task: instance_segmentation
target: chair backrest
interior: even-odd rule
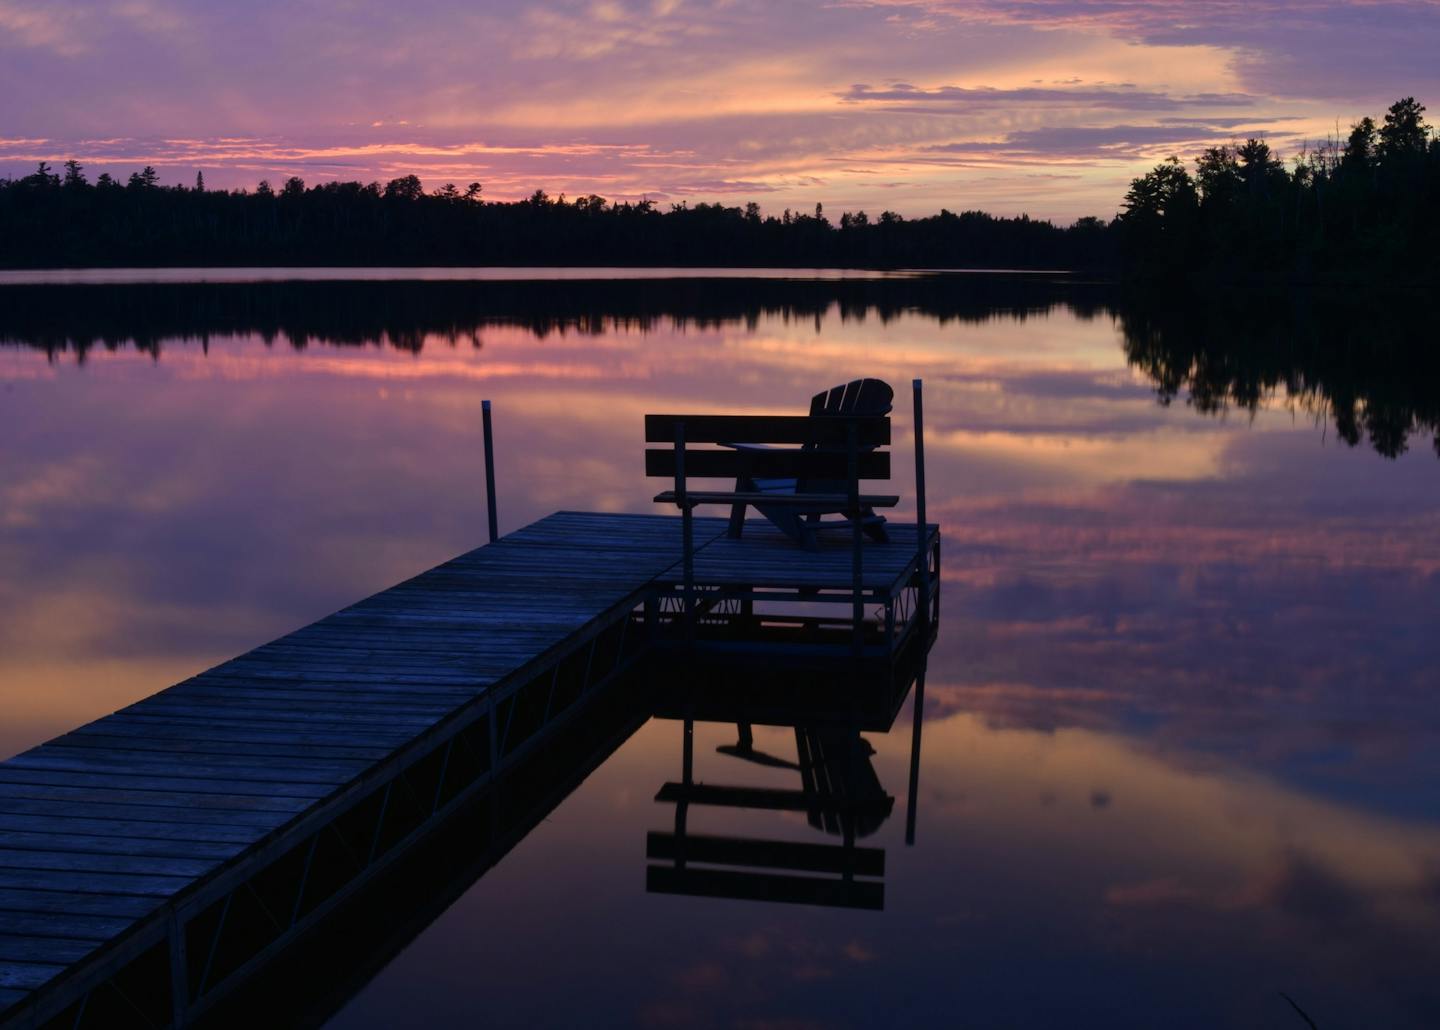
[[[892,409],[893,389],[882,380],[867,378],[850,381],[815,395],[811,400],[810,415],[854,414],[859,415],[887,415]]]
[[[681,415],[659,414],[645,416],[646,443],[669,445],[645,450],[647,477],[676,477],[682,448],[685,478],[793,478],[799,481],[827,481],[854,485],[860,480],[890,479],[890,453],[877,449],[890,443],[890,419],[883,415],[846,414],[810,416]],[[727,444],[756,444],[781,445],[780,449],[760,450],[719,446]],[[683,444],[677,444],[677,433],[683,433]]]
[[[865,377],[835,386],[812,397],[810,408],[810,416],[855,415],[885,416],[892,410],[893,390],[885,381]],[[829,493],[845,489],[845,484],[832,478],[797,476],[796,493]],[[805,450],[830,449],[818,444],[805,444]]]

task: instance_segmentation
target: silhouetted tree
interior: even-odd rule
[[[1377,136],[1376,122],[1367,115],[1354,124],[1348,137],[1343,152],[1341,168],[1346,174],[1359,175],[1367,174],[1372,167],[1375,155]]]
[[[1409,160],[1424,154],[1428,145],[1428,131],[1423,118],[1425,107],[1411,96],[1395,102],[1387,112],[1378,134],[1377,154],[1382,164],[1388,161]]]
[[[140,171],[131,174],[127,184],[131,190],[151,190],[158,187],[159,179],[158,172],[151,166],[147,165]]]
[[[423,187],[420,179],[413,174],[391,180],[384,186],[384,198],[411,201],[419,200],[423,195]]]

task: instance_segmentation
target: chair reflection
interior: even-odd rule
[[[693,690],[683,704],[680,780],[664,783],[654,800],[674,806],[673,830],[648,832],[646,884],[650,893],[878,910],[884,909],[885,850],[856,843],[877,833],[893,813],[896,799],[886,791],[874,766],[875,750],[864,732],[888,733],[912,683],[915,691],[907,806],[907,843],[913,843],[923,702],[924,658],[913,676],[868,683],[854,680],[825,690],[806,690],[804,683],[773,685],[763,704],[755,704],[755,685],[728,688],[722,681]],[[694,832],[691,825],[706,809],[804,813],[807,826],[840,843]],[[761,786],[706,782],[696,777],[695,744],[696,723],[734,725],[736,741],[714,747],[732,778],[741,771],[737,763],[772,771],[783,784]],[[756,746],[754,724],[792,729],[795,758],[770,753]]]

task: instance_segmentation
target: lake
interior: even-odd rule
[[[340,1029],[407,1025],[882,1026],[1379,1026],[1440,1026],[1440,492],[1440,357],[1401,297],[1138,298],[1063,276],[867,275],[544,271],[497,276],[324,271],[287,278],[229,273],[201,286],[183,273],[20,278],[0,284],[0,751],[6,758],[485,542],[481,399],[493,400],[501,532],[561,509],[656,512],[641,456],[643,414],[658,411],[803,413],[814,392],[864,374],[896,386],[897,519],[914,518],[908,382],[924,379],[929,517],[943,528],[943,614],[926,681],[913,845],[905,842],[912,721],[907,707],[889,733],[867,733],[875,776],[897,805],[862,841],[886,852],[883,912],[647,893],[646,836],[674,819],[654,795],[680,769],[681,723],[644,718],[542,822],[309,1017]],[[734,724],[696,725],[696,775],[723,783],[795,787],[796,734],[757,725],[754,744],[776,764],[736,761]],[[806,842],[834,840],[798,812],[711,811],[701,829]]]

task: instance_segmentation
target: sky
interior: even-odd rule
[[[1189,159],[1205,145],[1257,134],[1288,156],[1407,95],[1440,106],[1440,0],[709,0],[409,0],[405,4],[356,0],[0,0],[0,175],[27,174],[38,160],[80,159],[91,174],[127,175],[148,163],[165,182],[192,182],[201,169],[210,188],[252,186],[262,178],[385,180],[414,171],[428,188],[479,181],[488,199],[514,199],[534,191],[677,203],[757,201],[763,209],[894,210],[906,216],[970,208],[1061,220],[1115,213],[1129,179],[1173,153]]]

